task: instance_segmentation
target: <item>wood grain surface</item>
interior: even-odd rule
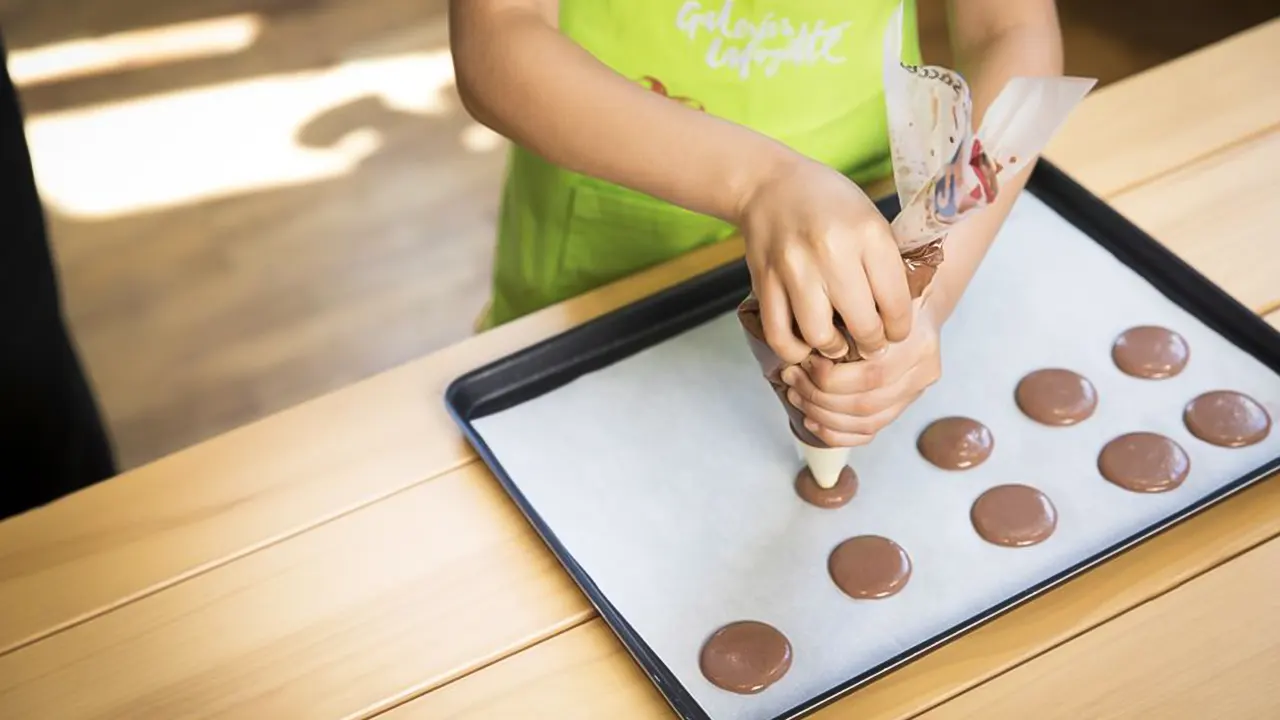
[[[201,718],[325,718],[367,713],[441,684],[581,622],[589,616],[587,603],[484,468],[475,462],[455,472],[263,550],[0,658],[0,718],[173,718],[198,708]]]
[[[1079,637],[1119,615],[1280,534],[1280,481],[1273,479],[1250,489],[1210,512],[1197,516],[1048,594],[1021,607],[889,675],[813,716],[825,720],[886,720],[912,717],[1065,641]],[[596,619],[407,704],[384,716],[389,720],[559,718],[670,718],[670,709],[602,620]]]
[[[1280,107],[1276,107],[1276,122],[1265,132],[1225,148],[1112,199],[1113,206],[1250,309],[1263,312],[1280,302],[1280,285],[1270,259],[1280,254],[1280,233],[1275,194],[1280,188]],[[1280,98],[1280,80],[1275,95]]]
[[[920,720],[1022,720],[1031,716],[1042,720],[1119,719],[1203,720],[1210,717],[1234,720],[1272,720],[1280,716],[1280,541],[1275,539],[1096,629],[1018,667],[920,717]]]
[[[1273,55],[1280,38],[1280,17],[1232,37],[1230,42],[1216,44],[1103,88],[1069,118],[1063,129],[1051,142],[1045,156],[1071,160],[1070,173],[1095,193],[1109,197],[1141,185],[1187,163],[1193,162],[1268,132],[1280,122],[1280,81],[1264,58]],[[1189,144],[1201,147],[1205,151],[1190,157],[1183,151]],[[1096,152],[1097,147],[1124,148],[1121,152]]]

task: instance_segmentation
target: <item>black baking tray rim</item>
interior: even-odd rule
[[[709,716],[599,589],[532,506],[475,429],[472,421],[532,399],[734,309],[751,287],[745,262],[738,259],[462,375],[447,386],[445,405],[459,428],[546,544],[677,714],[688,720],[709,720]],[[1038,162],[1026,189],[1143,277],[1169,299],[1280,375],[1280,333],[1047,160]],[[774,720],[801,718],[1156,535],[1280,470],[1279,456],[1172,515],[1124,539],[1048,579],[777,716]],[[899,210],[895,197],[876,203],[888,218]]]

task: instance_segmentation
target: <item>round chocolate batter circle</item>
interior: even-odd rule
[[[792,649],[789,640],[773,626],[757,621],[737,621],[724,626],[711,635],[704,644],[700,656],[700,667],[705,677],[713,684],[725,690],[740,694],[757,694],[783,677],[790,668],[792,661]]]
[[[835,584],[846,594],[856,599],[879,599],[895,595],[907,584],[912,572],[911,561],[905,550],[892,540],[880,536],[866,535],[848,539],[839,544],[829,556],[828,569]]]
[[[955,416],[939,419],[930,424],[918,437],[917,447],[922,456],[933,465],[946,470],[960,470],[969,469],[981,464],[991,455],[994,444],[992,433],[985,425],[973,419]]]
[[[1057,522],[1057,511],[1047,496],[1035,488],[1018,484],[1008,484],[994,487],[983,493],[974,503],[971,509],[971,520],[978,534],[984,539],[994,544],[1011,547],[1022,547],[1036,544],[1046,539],[1054,532]]]
[[[821,508],[832,509],[842,507],[851,501],[856,494],[858,487],[858,481],[856,473],[850,467],[845,466],[840,473],[836,484],[831,489],[826,489],[817,484],[809,468],[804,468],[797,474],[794,485],[797,495],[807,503]]]
[[[1096,408],[1098,400],[1096,390],[1090,381],[1077,373],[1066,369],[1050,368],[1035,371],[1025,376],[1018,384],[1015,391],[1017,406],[1031,419],[1046,425],[1059,426],[1074,425],[1090,417]]]
[[[1105,445],[1098,458],[1099,471],[1105,479],[1126,490],[1143,493],[1157,493],[1173,490],[1184,482],[1190,470],[1190,460],[1184,450],[1169,437],[1149,432],[1134,432],[1117,437]]]
[[[1248,396],[1232,391],[1220,390],[1205,393],[1192,400],[1184,409],[1184,422],[1189,431],[1198,438],[1213,445],[1235,448],[1253,445],[1267,437],[1271,427],[1271,418],[1263,406]]]
[[[1137,326],[1127,330],[1115,340],[1112,350],[1113,361],[1121,371],[1131,376],[1146,379],[1164,379],[1178,375],[1185,367],[1189,358],[1189,346],[1181,335],[1164,327],[1154,326]]]

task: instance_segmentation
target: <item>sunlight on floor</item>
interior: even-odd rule
[[[91,39],[81,39],[52,44],[33,49],[14,50],[8,54],[8,67],[12,80],[20,87],[124,70],[144,68],[184,60],[233,54],[249,47],[256,41],[262,31],[262,18],[255,14],[247,13],[119,33]]]
[[[364,99],[378,99],[388,110],[425,116],[443,116],[463,111],[449,103],[444,92],[455,82],[449,49],[441,49],[354,60],[315,71],[284,73],[28,117],[27,132],[36,176],[44,200],[59,212],[76,218],[103,219],[275,188],[301,185],[347,175],[383,145],[383,138],[375,127],[356,128],[326,147],[309,147],[298,142],[299,131],[324,112]],[[106,71],[117,69],[122,62],[134,67],[148,57],[141,48],[196,50],[192,24],[171,27],[178,35],[170,37],[157,30],[122,35],[90,42],[78,54],[54,55],[51,46],[33,50],[20,60],[28,79]],[[502,139],[479,125],[465,129],[457,141],[469,152],[493,152],[503,144]],[[254,36],[231,32],[236,26],[226,18],[203,26],[206,52],[219,38],[223,51],[233,46],[230,40]],[[87,62],[77,66],[74,56]]]

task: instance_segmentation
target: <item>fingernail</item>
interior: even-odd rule
[[[787,399],[793,406],[800,407],[802,400],[798,393],[794,390],[790,390],[787,394]]]
[[[782,371],[781,376],[782,381],[789,386],[795,384],[797,380],[798,369],[794,367],[788,367]]]
[[[829,359],[836,360],[841,358],[848,354],[848,347],[847,345],[834,352],[823,352],[822,355]]]
[[[814,421],[807,418],[804,422],[804,426],[811,432],[815,433],[819,431],[821,427]]]

